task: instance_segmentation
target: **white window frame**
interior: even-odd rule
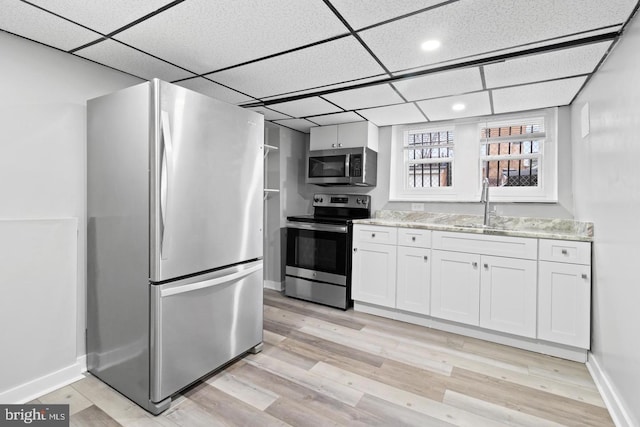
[[[392,126],[390,177],[389,201],[440,202],[475,202],[479,201],[482,184],[482,165],[480,129],[490,124],[524,122],[535,117],[544,117],[545,137],[540,147],[538,179],[538,187],[490,187],[490,200],[498,202],[531,202],[550,203],[557,202],[558,185],[557,180],[557,119],[558,113],[557,108],[545,109],[512,114],[496,115],[435,123],[422,123],[396,126]],[[452,186],[444,187],[417,189],[408,188],[406,174],[406,162],[404,146],[406,132],[422,130],[432,132],[452,129],[454,133],[454,159],[452,165]]]

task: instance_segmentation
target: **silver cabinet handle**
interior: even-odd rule
[[[335,148],[336,146],[335,142],[334,144],[333,142],[332,147]]]
[[[342,143],[338,143],[338,147],[342,147],[344,145]]]

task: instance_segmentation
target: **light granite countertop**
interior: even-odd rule
[[[498,216],[491,217],[490,227],[483,227],[483,217],[479,215],[474,215],[439,213],[407,211],[377,210],[373,218],[367,219],[355,220],[353,224],[364,224],[384,226],[414,228],[483,234],[578,241],[593,242],[593,224],[589,222],[582,222],[566,219]]]

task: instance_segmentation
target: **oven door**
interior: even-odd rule
[[[341,225],[295,222],[287,222],[287,242],[286,275],[343,286],[347,285],[348,252],[349,238],[347,225]]]

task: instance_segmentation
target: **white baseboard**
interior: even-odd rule
[[[632,427],[638,425],[631,417],[625,406],[615,389],[610,382],[608,377],[599,364],[596,357],[590,351],[586,364],[587,368],[597,387],[614,422],[617,427]]]
[[[264,280],[264,288],[269,289],[271,289],[277,291],[282,291],[284,288],[284,282],[274,281],[268,280]]]
[[[10,404],[22,404],[38,398],[39,397],[84,378],[83,373],[87,370],[86,361],[86,356],[82,356],[77,359],[76,363],[64,368],[0,393],[0,402]]]

